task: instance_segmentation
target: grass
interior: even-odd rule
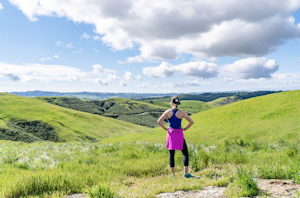
[[[220,143],[225,141],[243,139],[248,141],[255,140],[273,141],[280,139],[292,140],[300,138],[300,127],[299,123],[300,111],[300,102],[298,98],[300,97],[300,91],[289,91],[244,100],[211,109],[195,114],[191,116],[195,123],[189,130],[185,131],[185,137],[188,141],[196,143],[204,143],[213,144]],[[136,141],[142,141],[165,142],[166,132],[160,128],[156,128],[145,132],[127,135],[120,137],[110,138],[102,141],[105,142],[123,142],[135,140]],[[183,121],[183,127],[187,125],[187,121]]]
[[[192,100],[182,100],[180,105],[179,108],[184,111],[191,113],[196,113],[207,110],[213,108],[214,108],[214,106],[205,102]],[[152,104],[163,107],[163,108],[170,109],[171,107],[169,103],[170,102],[170,98],[159,98],[161,99],[145,100],[140,101],[148,104]]]
[[[120,98],[113,98],[105,100],[99,101],[86,101],[75,98],[65,97],[38,97],[35,99],[53,104],[64,107],[76,110],[93,114],[96,114],[108,117],[116,118],[116,119],[139,125],[150,127],[156,126],[156,122],[159,116],[164,112],[165,108],[156,105],[144,103],[128,99]],[[142,115],[144,114],[149,114],[146,116]]]
[[[215,107],[220,106],[221,106],[235,102],[239,101],[240,99],[239,100],[237,96],[231,96],[229,97],[222,97],[206,103],[213,106]]]
[[[40,121],[44,122],[54,127],[60,139],[68,141],[74,141],[79,140],[81,141],[88,140],[86,137],[93,139],[99,140],[115,136],[136,132],[140,132],[146,130],[147,128],[122,121],[97,115],[82,112],[57,106],[40,101],[36,99],[17,96],[9,94],[0,93],[0,105],[1,103],[0,122],[1,128],[8,128],[5,122],[9,122],[12,120],[17,120]]]
[[[101,195],[120,197],[155,197],[156,193],[173,192],[179,190],[199,190],[206,186],[214,185],[221,186],[229,186],[226,193],[230,197],[257,195],[258,191],[255,178],[270,179],[287,179],[294,180],[299,183],[300,167],[299,163],[300,159],[299,152],[292,156],[288,154],[291,148],[299,149],[299,142],[285,141],[266,142],[248,141],[241,141],[224,142],[218,145],[196,144],[188,143],[190,158],[190,172],[199,179],[183,179],[182,153],[177,151],[175,156],[176,172],[176,178],[170,178],[170,171],[168,165],[168,152],[164,144],[145,142],[138,142],[106,144],[76,142],[68,143],[37,142],[29,144],[5,141],[0,142],[0,193],[1,197],[57,197],[72,193],[86,193],[93,197],[101,197]]]

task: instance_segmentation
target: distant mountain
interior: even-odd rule
[[[79,92],[67,93],[55,92],[35,91],[28,91],[26,92],[10,92],[10,94],[12,94],[27,97],[56,97],[60,96],[67,97],[73,97],[81,99],[90,100],[102,100],[112,98],[116,98],[116,97],[132,99],[151,98],[163,97],[167,96],[180,95],[184,93],[133,93],[117,93],[97,92]]]

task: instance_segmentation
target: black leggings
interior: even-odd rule
[[[183,146],[183,150],[181,150],[183,154],[183,162],[184,166],[188,166],[189,162],[188,150],[185,140],[184,141]],[[175,163],[174,158],[175,154],[175,150],[169,150],[169,159],[170,167],[175,167]]]

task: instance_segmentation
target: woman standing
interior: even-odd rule
[[[172,177],[176,176],[175,175],[175,161],[174,163],[175,150],[181,150],[183,154],[184,172],[184,177],[186,178],[190,178],[195,176],[188,173],[188,171],[189,157],[186,143],[184,139],[183,131],[185,131],[191,127],[194,122],[193,121],[188,115],[187,113],[181,110],[179,110],[177,106],[181,104],[180,103],[178,96],[173,96],[170,103],[172,107],[171,109],[165,111],[162,115],[158,120],[157,122],[163,129],[168,131],[167,135],[166,144],[169,151],[170,158],[169,159],[170,166],[172,173]],[[184,128],[182,128],[181,125],[182,118],[185,118],[190,123]],[[167,118],[169,123],[169,127],[167,129],[162,123],[165,119],[166,118]]]

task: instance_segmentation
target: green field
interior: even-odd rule
[[[189,142],[200,143],[205,143],[213,144],[223,142],[226,140],[236,140],[240,139],[249,140],[263,140],[272,141],[281,139],[292,140],[300,138],[300,127],[299,123],[300,119],[300,99],[300,91],[289,91],[244,100],[215,108],[195,114],[191,116],[195,123],[189,130],[185,131],[185,137]],[[132,140],[141,141],[164,142],[166,134],[164,130],[157,128],[142,133],[134,134],[103,140],[103,142],[107,142],[132,141]],[[183,126],[187,125],[187,123],[183,121]]]
[[[71,141],[80,140],[78,141],[89,140],[101,140],[105,138],[131,133],[145,131],[147,128],[111,118],[91,114],[73,110],[46,103],[36,99],[17,96],[9,94],[0,94],[0,124],[1,128],[9,128],[8,123],[21,120],[34,121],[40,121],[48,124],[54,127],[60,140]]]
[[[178,108],[189,113],[196,113],[210,109],[214,107],[214,105],[204,102],[200,101],[190,100],[181,100],[181,105],[178,106]],[[170,109],[171,107],[170,103],[169,105],[170,99],[171,98],[159,98],[161,99],[146,100],[140,101],[149,104],[151,104],[163,107],[163,108]]]
[[[183,171],[182,156],[181,152],[176,152],[175,158],[176,170],[176,177],[171,179],[168,164],[169,155],[165,145],[166,132],[159,128],[149,129],[114,119],[68,109],[42,102],[36,99],[31,99],[5,94],[0,95],[1,114],[0,125],[5,128],[10,126],[6,124],[15,119],[39,120],[50,124],[57,129],[60,139],[63,132],[79,127],[84,121],[99,125],[102,131],[112,123],[117,123],[116,127],[123,127],[124,135],[115,134],[115,137],[104,139],[97,143],[87,142],[69,142],[65,143],[43,142],[27,143],[7,141],[0,141],[0,197],[10,198],[17,197],[62,197],[67,194],[80,193],[86,193],[91,197],[100,197],[101,193],[105,197],[154,197],[159,193],[180,190],[199,190],[206,186],[229,186],[225,193],[229,197],[243,197],[259,195],[256,179],[288,179],[300,184],[300,144],[299,140],[300,100],[300,91],[288,91],[244,100],[202,111],[191,116],[195,123],[185,134],[189,150],[190,160],[190,172],[199,179],[186,179],[182,177]],[[70,136],[70,140],[75,140],[79,136],[74,132],[68,132],[65,137]],[[85,134],[92,135],[90,131],[82,129]],[[65,128],[62,128],[58,122],[63,124]]]

